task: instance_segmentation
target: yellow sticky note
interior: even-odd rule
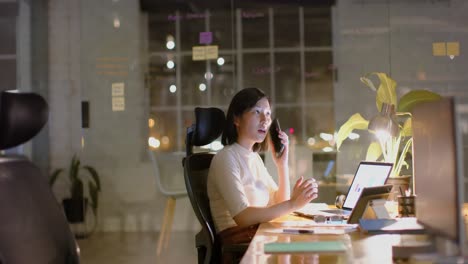
[[[450,56],[459,56],[460,51],[459,48],[459,42],[447,42],[447,55]]]
[[[112,97],[112,111],[124,111],[125,109],[125,101],[124,97]]]
[[[206,59],[217,59],[218,57],[218,46],[216,45],[212,45],[210,46],[206,46]]]
[[[192,49],[192,60],[197,61],[202,60],[206,60],[206,51],[205,46],[193,46]]]
[[[432,44],[433,48],[433,56],[446,56],[446,46],[445,42],[436,42]]]
[[[121,83],[112,83],[112,96],[124,96],[124,88],[125,86],[123,82],[119,82]]]

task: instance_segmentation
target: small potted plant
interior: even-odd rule
[[[63,207],[68,220],[71,223],[85,222],[86,208],[89,202],[95,217],[97,215],[98,201],[98,195],[101,190],[100,178],[97,172],[93,167],[81,164],[80,160],[75,154],[72,158],[68,171],[68,178],[70,185],[70,197],[63,200]],[[50,187],[51,185],[52,187],[64,170],[62,167],[58,169],[54,170],[49,180]],[[84,188],[85,175],[87,176],[88,190],[88,195],[85,197]],[[82,169],[88,173],[86,174],[81,174]]]
[[[375,138],[375,141],[370,144],[367,151],[366,160],[373,161],[382,161],[394,163],[393,169],[390,175],[390,179],[397,179],[405,178],[406,184],[403,188],[407,190],[411,176],[404,176],[400,175],[401,170],[404,165],[408,169],[409,165],[405,158],[407,153],[411,151],[412,139],[412,118],[411,111],[416,104],[441,99],[440,95],[426,90],[412,90],[405,94],[398,100],[396,90],[397,82],[384,73],[378,72],[374,72],[368,74],[360,79],[367,87],[376,92],[376,102],[377,110],[380,112],[383,106],[391,106],[394,113],[398,129],[396,136],[392,136],[384,138]],[[337,134],[336,141],[337,151],[340,148],[343,142],[355,129],[373,131],[369,130],[369,121],[363,118],[358,112],[349,118],[339,129]],[[377,76],[380,81],[378,89],[369,77],[373,75]]]

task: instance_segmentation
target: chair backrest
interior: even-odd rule
[[[34,164],[24,157],[16,155],[1,155],[0,161],[0,263],[79,263],[76,243],[67,221],[48,184],[47,179]],[[48,109],[47,104],[43,98],[35,94],[27,94],[4,92],[0,94],[0,149],[10,148],[26,142],[38,133],[46,122],[48,115]]]
[[[225,122],[224,112],[220,109],[216,108],[195,108],[195,115],[196,123],[188,129],[186,141],[187,149],[187,155],[183,162],[184,166],[184,176],[188,195],[195,213],[203,229],[196,235],[196,246],[198,250],[198,257],[199,263],[213,263],[219,260],[220,252],[217,241],[215,229],[210,209],[207,193],[207,178],[209,169],[214,153],[193,153],[193,146],[202,146],[210,143],[220,136],[224,128]]]
[[[159,190],[163,195],[168,196],[175,198],[183,197],[187,195],[186,191],[182,189],[174,189],[166,188],[162,181],[162,177],[161,173],[162,171],[159,165],[159,163],[155,155],[151,149],[148,149],[148,155],[150,159],[152,166],[153,172],[155,176],[156,180],[156,184]]]

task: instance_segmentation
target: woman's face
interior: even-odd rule
[[[250,109],[246,110],[240,117],[234,117],[234,123],[237,129],[238,137],[237,142],[241,145],[249,149],[251,149],[254,144],[263,142],[268,133],[268,129],[271,123],[271,111],[269,103],[266,98],[262,98],[257,102],[255,106]]]

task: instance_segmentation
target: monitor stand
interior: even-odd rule
[[[418,236],[418,238],[411,237],[410,239],[406,239],[403,235],[401,242],[397,245],[392,245],[392,257],[395,262],[399,262],[401,260],[405,261],[409,259],[413,260],[414,256],[425,256],[429,254],[432,255],[435,251],[435,247],[433,243],[432,243],[430,239],[418,239],[424,236]],[[409,263],[421,263],[417,261],[412,262]]]
[[[468,256],[464,257],[461,254],[460,248],[452,241],[444,238],[438,237],[432,237],[432,241],[434,242],[434,247],[432,252],[422,253],[417,253],[412,255],[410,260],[417,263],[421,262],[436,263],[447,263],[468,264]]]
[[[359,218],[366,219],[387,219],[391,218],[385,206],[386,200],[384,199],[372,199],[370,200],[369,200],[365,209],[361,217]]]
[[[460,256],[461,254],[459,247],[452,241],[444,238],[439,237],[435,237],[435,241],[436,249],[439,255],[447,257]]]

